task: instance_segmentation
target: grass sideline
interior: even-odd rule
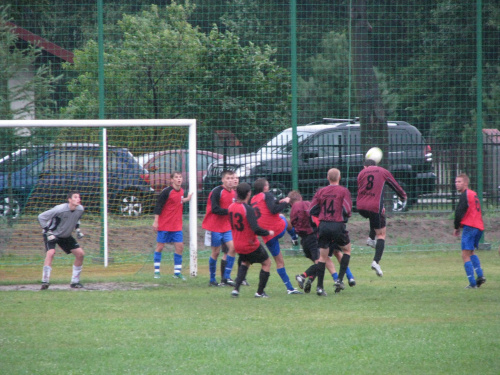
[[[359,285],[334,295],[331,278],[326,279],[328,297],[322,298],[315,295],[288,295],[273,268],[267,290],[271,298],[265,300],[252,298],[256,288],[259,266],[253,266],[249,273],[250,287],[242,287],[240,298],[230,298],[230,288],[208,288],[207,266],[200,262],[198,277],[183,282],[170,278],[171,263],[162,265],[163,278],[153,280],[150,270],[142,265],[112,265],[106,270],[100,265],[85,264],[81,282],[138,282],[147,286],[142,290],[90,291],[61,290],[0,292],[2,302],[0,310],[0,367],[5,374],[283,374],[326,374],[339,373],[360,374],[498,374],[500,363],[500,260],[497,251],[483,251],[479,253],[488,282],[478,290],[465,290],[466,280],[459,251],[385,253],[382,263],[384,278],[378,278],[370,268],[371,254],[359,254],[352,258],[351,267]],[[290,278],[310,265],[305,258],[287,256],[286,265]],[[52,283],[68,283],[70,268],[66,265],[54,267]],[[39,281],[41,270],[41,265],[23,269],[25,280]],[[8,267],[1,267],[2,284],[15,283],[8,279]]]

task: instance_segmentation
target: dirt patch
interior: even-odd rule
[[[127,282],[105,282],[101,283],[86,283],[82,289],[74,289],[69,286],[69,284],[58,284],[50,285],[49,290],[69,290],[77,292],[82,291],[114,291],[119,290],[123,291],[130,290],[141,290],[147,288],[152,288],[159,287],[159,284],[158,284]],[[0,286],[0,291],[41,291],[41,284],[27,284],[25,285],[6,285]]]

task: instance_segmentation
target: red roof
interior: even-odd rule
[[[41,48],[51,54],[64,60],[68,62],[73,63],[74,54],[72,52],[65,49],[33,33],[10,22],[7,22],[7,25],[13,28],[13,32],[21,39],[36,46]]]

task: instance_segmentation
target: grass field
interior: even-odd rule
[[[314,295],[288,295],[273,267],[267,290],[270,299],[254,299],[259,266],[251,267],[249,274],[250,287],[242,287],[239,299],[230,298],[230,288],[208,288],[207,263],[200,259],[198,276],[183,282],[170,278],[171,264],[163,264],[164,277],[157,280],[140,264],[101,266],[86,263],[82,276],[82,283],[111,282],[125,283],[133,282],[144,286],[142,290],[89,291],[82,290],[0,291],[0,373],[7,374],[358,374],[500,374],[500,257],[496,251],[479,251],[488,282],[478,290],[464,290],[467,283],[459,251],[385,253],[382,263],[384,278],[378,278],[370,268],[371,254],[354,254],[350,265],[359,285],[334,295],[331,278],[327,278],[327,298]],[[292,277],[310,265],[304,257],[286,257],[287,272]],[[52,282],[68,283],[70,272],[68,264],[54,267]],[[24,279],[34,281],[40,279],[41,265],[23,267]],[[17,281],[8,275],[19,275],[8,267],[0,267],[2,285]]]

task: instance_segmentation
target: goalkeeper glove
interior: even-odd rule
[[[77,238],[80,239],[84,237],[84,234],[80,231],[82,230],[78,229],[76,230]]]
[[[45,234],[48,242],[49,241],[55,241],[57,238],[50,230],[48,231],[45,232]]]

